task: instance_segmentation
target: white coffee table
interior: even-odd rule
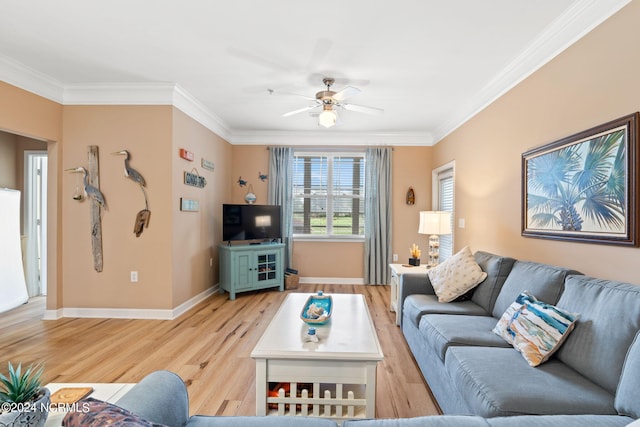
[[[93,387],[93,392],[88,396],[111,403],[114,403],[130,390],[135,384],[133,383],[50,383],[45,386],[50,390],[51,394],[64,387]],[[63,419],[67,411],[59,410],[50,411],[44,427],[61,427]]]
[[[305,342],[303,338],[309,326],[299,318],[309,294],[294,293],[287,296],[250,355],[256,360],[256,415],[298,415],[338,419],[375,418],[376,369],[377,363],[384,358],[365,299],[362,295],[343,294],[331,294],[333,301],[332,317],[326,325],[316,326],[319,342]],[[269,384],[281,384],[281,389],[278,396],[268,396]],[[298,393],[286,393],[287,386],[293,391]]]

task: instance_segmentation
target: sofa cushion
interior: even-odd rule
[[[616,393],[615,406],[619,413],[636,418],[640,418],[640,332],[637,332],[633,342],[626,356],[619,384]]]
[[[551,360],[534,369],[512,348],[458,346],[449,348],[445,358],[445,368],[459,393],[473,414],[488,417],[533,414],[616,414],[613,395],[556,359]]]
[[[434,352],[439,356],[440,360],[444,360],[446,352],[449,347],[465,345],[476,346],[510,347],[511,346],[498,336],[491,332],[495,322],[495,318],[488,316],[467,316],[436,314],[428,314],[423,316],[419,324],[420,333],[424,336],[424,340],[425,345],[431,347]]]
[[[410,418],[386,419],[349,420],[344,421],[342,427],[487,427],[491,425],[483,418],[474,416],[454,415],[449,415],[445,416],[425,416]]]
[[[194,415],[189,420],[185,427],[338,427],[334,420],[308,417],[280,416],[212,416]]]
[[[585,427],[589,426],[600,427],[625,427],[633,420],[629,418],[616,415],[549,415],[545,416],[529,415],[530,416],[508,417],[502,417],[492,418],[487,420],[491,427]],[[454,424],[450,427],[456,427]]]
[[[513,334],[513,347],[520,352],[530,366],[538,366],[546,361],[557,351],[573,329],[579,315],[540,301],[525,299],[521,307],[517,310],[508,326],[508,330]]]
[[[478,251],[473,255],[479,266],[487,273],[487,278],[475,288],[472,297],[472,301],[482,307],[487,313],[491,313],[497,297],[515,262],[515,259],[496,255],[486,252]]]
[[[112,426],[116,427],[120,426],[125,427],[164,427],[160,424],[156,424],[142,418],[114,404],[89,397],[79,401],[65,416],[61,424],[66,427],[89,427]]]
[[[440,313],[445,314],[473,315],[482,316],[487,316],[490,314],[472,301],[466,301],[446,303],[440,303],[435,295],[412,294],[406,297],[403,306],[403,315],[404,319],[409,321],[417,328],[421,318],[425,314],[436,314]]]
[[[564,292],[557,305],[569,311],[579,312],[581,317],[574,330],[555,356],[563,362],[613,394],[618,386],[625,357],[637,332],[640,328],[640,286],[624,283],[581,276],[571,276],[567,278]]]
[[[551,304],[555,304],[558,300],[564,288],[565,278],[570,274],[576,274],[577,272],[565,268],[557,267],[545,264],[523,261],[516,261],[499,294],[493,309],[493,316],[499,318],[507,309],[520,293],[526,290],[533,295],[539,300]]]
[[[439,302],[450,302],[463,295],[483,281],[487,277],[487,273],[482,270],[475,260],[471,252],[470,248],[467,246],[442,263],[428,270],[428,276],[438,298]]]

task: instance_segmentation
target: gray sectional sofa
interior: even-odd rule
[[[584,415],[619,416],[623,425],[640,416],[640,337],[640,286],[588,277],[572,270],[544,264],[516,260],[483,252],[478,252],[473,256],[488,276],[475,290],[470,300],[440,304],[428,279],[402,280],[399,303],[402,307],[402,330],[408,344],[443,413],[476,415],[485,418],[533,415],[579,414]],[[538,367],[531,367],[513,347],[492,331],[498,320],[520,292],[527,290],[540,300],[581,315],[575,329],[551,359]],[[602,425],[603,417],[591,425]]]
[[[402,331],[425,378],[445,415],[399,419],[381,419],[345,421],[343,427],[589,427],[614,427],[640,424],[640,286],[588,277],[569,269],[513,259],[478,251],[473,257],[488,275],[468,300],[439,304],[430,283],[421,275],[404,277],[399,289],[402,312]],[[115,404],[147,420],[171,427],[297,426],[326,427],[337,426],[333,420],[296,417],[237,417],[189,416],[187,390],[181,379],[170,371],[156,371],[147,376]],[[530,367],[522,356],[492,330],[508,306],[526,289],[540,300],[581,315],[575,328],[553,357],[538,367]]]
[[[326,419],[316,419],[308,417],[274,416],[263,417],[243,416],[233,417],[196,415],[189,417],[187,390],[182,380],[176,374],[166,371],[156,371],[146,377],[116,403],[120,407],[125,409],[148,421],[170,427],[277,427],[338,427],[334,421]],[[449,415],[396,419],[383,419],[344,421],[342,427],[553,427],[557,426],[570,427],[585,427],[589,426],[608,427],[621,427],[633,422],[633,418],[619,415],[574,415],[520,416],[485,418],[477,416]],[[633,354],[634,366],[625,368],[630,370],[624,388],[638,390],[640,374],[640,339],[637,339]],[[633,407],[637,412],[639,404],[637,400],[620,400],[620,407],[631,412]],[[629,397],[633,397],[633,392],[625,393]],[[131,423],[127,425],[139,425]]]
[[[290,416],[276,417],[272,416],[264,417],[242,416],[235,417],[194,415],[189,417],[187,390],[182,380],[176,374],[166,371],[156,371],[146,377],[116,403],[120,407],[125,409],[147,421],[170,427],[284,427],[338,427],[333,420]],[[346,421],[342,423],[342,427],[553,427],[557,426],[570,427],[596,426],[601,427],[620,427],[632,422],[634,418],[616,415],[565,415],[543,416],[522,416],[487,418],[471,416],[444,415],[397,419],[382,419]],[[639,387],[637,382],[640,377],[640,363],[636,363],[633,369],[634,382],[627,383],[626,387]],[[640,339],[634,347],[635,351],[634,360],[640,360]],[[633,405],[628,400],[621,405]]]

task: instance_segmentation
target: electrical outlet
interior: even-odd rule
[[[138,272],[136,271],[131,271],[130,274],[130,280],[133,284],[133,282],[138,282]]]
[[[394,252],[393,257],[393,261],[396,262],[398,261],[398,254],[395,254]]]

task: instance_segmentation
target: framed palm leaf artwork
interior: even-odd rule
[[[522,235],[527,237],[633,246],[638,246],[637,224],[638,220],[638,201],[635,196],[638,183],[638,133],[639,113],[635,113],[526,152],[522,156]]]

